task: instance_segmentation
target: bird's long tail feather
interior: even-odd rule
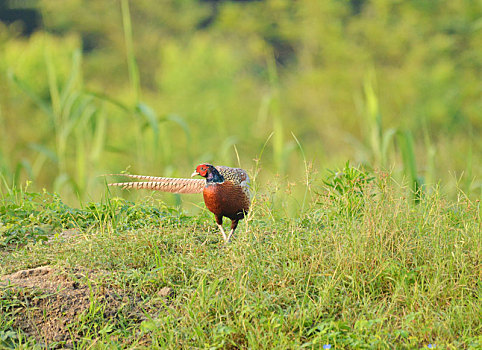
[[[159,177],[153,176],[140,175],[126,174],[106,174],[102,176],[120,176],[132,178],[136,179],[141,180],[152,182],[164,182],[167,180],[175,180],[176,178]],[[184,179],[179,179],[182,180]]]
[[[124,189],[145,189],[176,193],[198,193],[202,192],[205,185],[205,180],[201,179],[168,178],[137,175],[124,175],[126,176],[139,179],[150,180],[145,182],[132,182],[110,183],[109,186],[114,186],[121,187]]]

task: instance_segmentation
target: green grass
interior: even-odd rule
[[[436,188],[415,204],[406,187],[396,184],[388,174],[371,174],[347,165],[343,171],[330,175],[322,186],[318,180],[310,183],[311,199],[297,217],[270,216],[270,197],[258,192],[253,215],[238,228],[235,241],[225,247],[207,210],[193,218],[151,199],[136,204],[111,197],[101,204],[87,204],[81,209],[70,209],[55,196],[12,191],[2,199],[0,210],[2,224],[0,234],[2,242],[0,271],[2,275],[22,269],[50,265],[70,275],[80,269],[96,272],[81,281],[89,286],[90,307],[68,324],[74,346],[79,348],[134,347],[190,348],[321,349],[325,343],[336,349],[363,348],[367,349],[426,348],[429,343],[440,349],[481,348],[481,231],[480,202],[470,202],[461,192],[456,201],[450,201]],[[43,341],[25,336],[13,323],[30,307],[25,301],[35,297],[3,287],[0,291],[0,346],[25,348],[39,345]],[[98,295],[98,289],[104,287],[124,296],[125,300],[116,314],[107,313],[109,303]],[[71,227],[78,228],[78,235],[69,240],[57,239],[45,242],[46,237]],[[172,290],[168,297],[158,296],[165,286]],[[132,312],[133,308],[140,309],[141,316]],[[44,233],[35,235],[40,226]]]

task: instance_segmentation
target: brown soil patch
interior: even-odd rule
[[[116,324],[120,312],[123,317],[135,322],[140,322],[144,319],[144,315],[137,305],[138,301],[109,287],[91,282],[92,277],[99,276],[99,272],[77,270],[73,271],[60,271],[48,266],[44,266],[33,269],[24,270],[8,275],[0,277],[0,303],[7,306],[6,312],[14,318],[13,328],[19,328],[29,336],[33,336],[42,344],[49,347],[72,347],[74,343],[84,335],[80,333],[79,327],[70,327],[74,323],[78,323],[80,319],[84,319],[90,324],[101,323],[108,318],[110,324]],[[96,320],[99,311],[93,311],[92,305],[99,307],[101,320]]]

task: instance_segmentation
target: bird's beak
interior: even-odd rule
[[[192,173],[191,177],[193,177],[199,175],[201,175],[196,171]]]

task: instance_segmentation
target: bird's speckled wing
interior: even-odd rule
[[[223,177],[224,177],[225,181],[232,181],[236,185],[240,186],[247,197],[250,202],[250,187],[249,189],[250,181],[249,176],[245,170],[240,168],[235,168],[224,166],[215,166],[215,167]]]

